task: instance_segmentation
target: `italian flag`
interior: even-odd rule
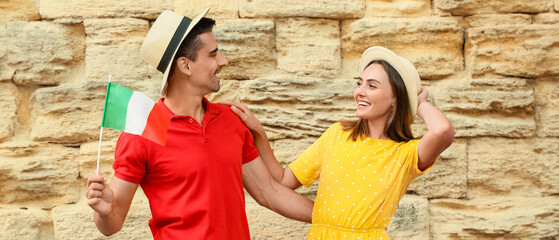
[[[110,128],[120,130],[129,133],[139,135],[165,147],[166,139],[166,134],[172,118],[160,108],[152,99],[141,93],[134,91],[110,82],[108,84],[102,122],[102,127]]]

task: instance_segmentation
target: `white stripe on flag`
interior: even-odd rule
[[[138,92],[134,91],[129,101],[127,108],[126,123],[124,131],[130,133],[134,134],[141,135],[145,128],[147,121],[149,115],[155,104],[153,100],[146,96]]]

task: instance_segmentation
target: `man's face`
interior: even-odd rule
[[[201,90],[205,91],[204,95],[213,92],[218,92],[220,88],[219,80],[220,81],[219,73],[224,66],[228,65],[228,62],[222,53],[218,51],[218,44],[212,32],[207,32],[199,35],[200,40],[203,42],[203,47],[197,52],[197,59],[195,62],[191,62],[192,66],[191,70],[192,74],[191,78],[195,86],[200,87]]]

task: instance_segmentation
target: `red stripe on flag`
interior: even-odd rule
[[[156,104],[155,104],[148,117],[145,129],[142,133],[141,136],[146,138],[163,146],[165,146],[166,142],[166,136],[168,128],[171,122],[170,116],[166,113]]]

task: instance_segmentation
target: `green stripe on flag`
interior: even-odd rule
[[[110,128],[119,130],[123,131],[125,130],[127,109],[129,101],[134,91],[110,82],[108,84],[103,115],[102,123],[102,127]]]

